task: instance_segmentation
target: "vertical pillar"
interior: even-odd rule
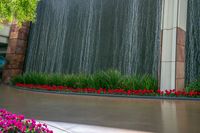
[[[170,89],[175,89],[179,90],[184,88],[185,70],[185,35],[186,31],[187,11],[187,0],[163,0],[162,18],[162,22],[161,26],[162,30],[161,51],[161,77],[160,86],[161,90]]]
[[[26,49],[27,45],[28,34],[29,30],[29,23],[25,23],[19,28],[16,24],[12,24],[10,32],[10,34],[8,42],[8,46],[6,56],[6,60],[7,62],[3,71],[3,82],[5,83],[9,83],[10,79],[14,76],[22,73],[25,56]]]

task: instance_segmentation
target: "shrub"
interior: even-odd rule
[[[98,89],[103,88],[108,90],[109,89],[116,89],[133,90],[145,89],[149,90],[151,89],[155,91],[158,89],[158,84],[156,79],[149,75],[145,75],[141,76],[141,75],[132,76],[122,75],[119,71],[113,70],[109,70],[107,71],[103,71],[95,73],[90,75],[84,74],[70,74],[66,75],[56,74],[34,73],[26,73],[23,75],[17,76],[12,79],[12,83],[14,84],[19,83],[29,84],[48,85],[65,86],[75,88],[94,88]]]
[[[23,78],[24,82],[31,84],[48,84],[48,78],[47,80],[48,75],[40,73],[36,73],[32,72],[33,73],[27,73],[23,75]]]
[[[65,75],[63,80],[64,84],[62,85],[74,88],[78,86],[76,85],[77,83],[76,84],[77,80],[77,77],[74,75]]]
[[[63,80],[65,80],[63,75],[57,74],[43,74],[46,79],[47,84],[52,85],[56,85],[57,86],[62,85],[66,82]],[[39,83],[42,84],[44,83]]]
[[[12,21],[17,20],[17,21],[20,26],[23,22],[27,22],[34,21],[36,17],[36,11],[39,0],[0,0],[0,23],[5,21],[8,22],[14,22]]]
[[[13,84],[20,83],[24,83],[24,78],[23,80],[24,76],[25,75],[19,75],[17,76],[16,76],[11,79],[11,83]]]
[[[188,92],[192,91],[196,91],[200,92],[200,79],[198,79],[192,82],[186,87],[186,91]]]
[[[145,75],[142,79],[143,88],[147,89],[148,90],[153,89],[155,92],[158,88],[158,83],[156,79],[148,75]]]
[[[122,81],[121,88],[124,88],[126,90],[130,90],[135,89],[133,90],[138,90],[142,89],[142,90],[146,89],[149,90],[151,89],[155,91],[158,89],[158,83],[156,79],[151,76],[147,75],[142,75],[144,76],[138,75],[134,76],[126,76],[125,79],[124,77]]]
[[[123,77],[120,72],[119,72],[115,70],[108,70],[110,71],[102,72],[104,71],[100,72],[99,72],[93,75],[93,81],[95,85],[95,88],[100,89],[98,88],[113,89],[120,88],[120,84],[122,81]]]

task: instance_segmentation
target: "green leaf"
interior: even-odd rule
[[[18,25],[22,25],[23,22],[28,22],[33,21],[34,23],[36,16],[36,11],[39,0],[0,0],[0,23],[5,22],[13,22],[14,20],[17,21]]]

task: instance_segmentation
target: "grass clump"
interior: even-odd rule
[[[96,73],[92,76],[95,87],[95,88],[99,88],[114,89],[120,88],[120,85],[122,81],[123,77],[120,72],[119,72],[115,70],[111,70],[104,72],[104,71]]]
[[[193,81],[189,84],[188,85],[186,88],[187,93],[188,92],[192,91],[196,91],[200,92],[200,78],[198,78],[198,79]]]
[[[125,76],[125,78],[123,78],[121,86],[123,88],[126,90],[133,90],[131,89],[135,90],[144,89],[151,90],[149,89],[156,90],[158,89],[158,84],[157,80],[153,77],[149,75],[137,75],[135,76]]]
[[[102,88],[107,89],[114,89],[135,90],[144,89],[151,90],[149,89],[156,90],[158,89],[158,83],[156,79],[149,75],[135,75],[130,76],[126,75],[122,75],[119,71],[114,70],[111,70],[107,71],[101,71],[90,75],[86,74],[68,74],[64,75],[60,74],[56,74],[36,73],[34,72],[30,73],[26,73],[22,75],[17,76],[12,79],[12,83],[14,84],[18,83],[31,84],[48,85],[65,86],[75,88],[94,88],[98,89]]]

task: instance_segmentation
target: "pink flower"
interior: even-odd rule
[[[6,132],[10,131],[8,132],[18,132],[25,133],[25,131],[35,132],[36,129],[38,131],[36,132],[45,133],[50,133],[54,132],[50,130],[46,127],[48,126],[44,124],[36,124],[36,121],[34,119],[28,120],[24,120],[24,116],[23,115],[19,115],[13,114],[9,112],[4,109],[0,109],[0,133]]]

